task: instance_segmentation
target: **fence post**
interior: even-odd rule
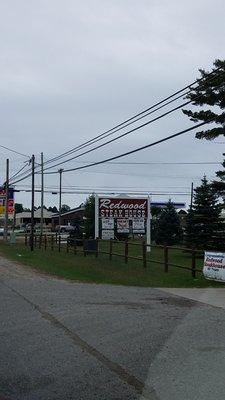
[[[25,246],[27,246],[27,233],[25,233]]]
[[[77,254],[76,245],[76,239],[74,239],[74,254],[76,255]]]
[[[85,258],[87,254],[87,253],[85,249],[85,245],[87,241],[85,239],[83,242],[83,253]]]
[[[168,247],[166,246],[164,246],[164,272],[167,273],[168,273]]]
[[[128,242],[126,239],[125,244],[125,262],[127,265],[128,259]]]
[[[110,247],[109,252],[109,259],[112,260],[112,254],[113,246],[113,242],[112,237],[109,242]]]
[[[191,265],[192,277],[195,278],[196,278],[196,253],[194,249],[192,252],[192,267]]]
[[[37,245],[37,236],[35,233],[34,238],[34,246],[36,249]]]
[[[67,237],[66,250],[67,254],[69,252],[69,248],[68,239]]]
[[[145,268],[147,267],[146,252],[146,246],[147,248],[146,243],[143,239],[142,245],[142,249],[143,261],[143,267]]]
[[[47,236],[45,233],[44,240],[44,248],[46,251],[47,247]]]
[[[98,257],[99,247],[99,243],[98,238],[95,239],[96,243],[96,248],[95,257],[97,258]]]
[[[59,234],[58,239],[58,250],[60,253],[61,249],[61,237]]]
[[[39,249],[41,249],[42,245],[42,235],[40,235],[39,238]]]
[[[53,252],[54,246],[54,237],[52,234],[51,239],[51,249]]]

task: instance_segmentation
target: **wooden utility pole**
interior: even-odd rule
[[[61,207],[62,203],[61,205],[62,191],[62,175],[63,169],[60,169],[58,170],[59,174],[59,179],[60,177],[59,182],[59,231],[60,233],[61,219]]]
[[[33,251],[34,249],[34,202],[35,184],[34,180],[35,166],[35,157],[33,154],[31,159],[32,169],[32,188],[31,205],[31,224],[30,241],[30,250]]]
[[[193,183],[192,181],[191,188],[191,199],[190,208],[192,211],[193,203]]]
[[[6,162],[6,173],[5,190],[5,213],[4,230],[4,240],[7,241],[8,239],[8,203],[9,181],[9,159],[7,159]]]
[[[43,151],[41,154],[41,212],[40,227],[40,231],[41,237],[43,234],[43,225],[44,217],[43,219],[44,207],[44,168],[43,155]]]

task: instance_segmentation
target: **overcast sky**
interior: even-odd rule
[[[0,114],[1,144],[28,155],[34,153],[38,162],[43,150],[45,160],[82,143],[185,86],[199,77],[198,68],[211,69],[216,58],[224,59],[224,47],[225,27],[224,23],[225,5],[223,0],[190,0],[186,2],[178,0],[143,0],[139,2],[131,0],[96,1],[56,0],[14,0],[0,3]],[[108,164],[87,169],[80,172],[72,172],[63,175],[63,184],[93,191],[98,187],[112,187],[113,192],[123,192],[123,188],[137,189],[149,191],[168,192],[165,196],[160,195],[153,196],[153,200],[172,200],[189,202],[189,196],[174,195],[175,191],[189,193],[192,180],[197,186],[203,174],[213,178],[218,165],[116,165]],[[125,162],[171,162],[222,161],[223,144],[196,140],[192,132],[178,138],[119,160]],[[64,165],[63,168],[81,165],[81,161],[96,161],[146,144],[193,125],[180,110],[171,115],[103,148]],[[4,181],[6,157],[10,158],[11,175],[24,165],[25,158],[0,148],[1,159],[0,163],[1,181]],[[86,194],[72,195],[64,194],[62,201],[73,207],[78,205],[86,198]],[[15,202],[21,202],[26,206],[30,206],[30,193],[17,193]],[[45,205],[58,205],[58,197],[54,195],[45,195]],[[58,186],[58,175],[45,177],[46,186]],[[17,190],[31,183],[29,179],[18,184]],[[37,194],[35,204],[40,205],[40,198]],[[40,184],[40,177],[36,177],[36,185]]]

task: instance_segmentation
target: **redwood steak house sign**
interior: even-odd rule
[[[130,219],[137,218],[148,218],[148,199],[122,198],[99,198],[99,218],[126,218]]]
[[[206,279],[209,279],[218,281],[225,282],[225,253],[213,252],[205,252],[204,263],[203,269],[203,273]]]

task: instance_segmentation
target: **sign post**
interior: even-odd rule
[[[147,249],[146,247],[147,252],[150,252],[151,250],[151,246],[150,248],[151,242],[151,223],[150,206],[150,198],[148,195],[148,201],[147,208],[148,206],[147,217],[147,223],[146,221],[147,225],[146,230],[147,236],[146,234],[147,238]]]
[[[99,238],[99,197],[96,193],[95,196],[95,239]]]

